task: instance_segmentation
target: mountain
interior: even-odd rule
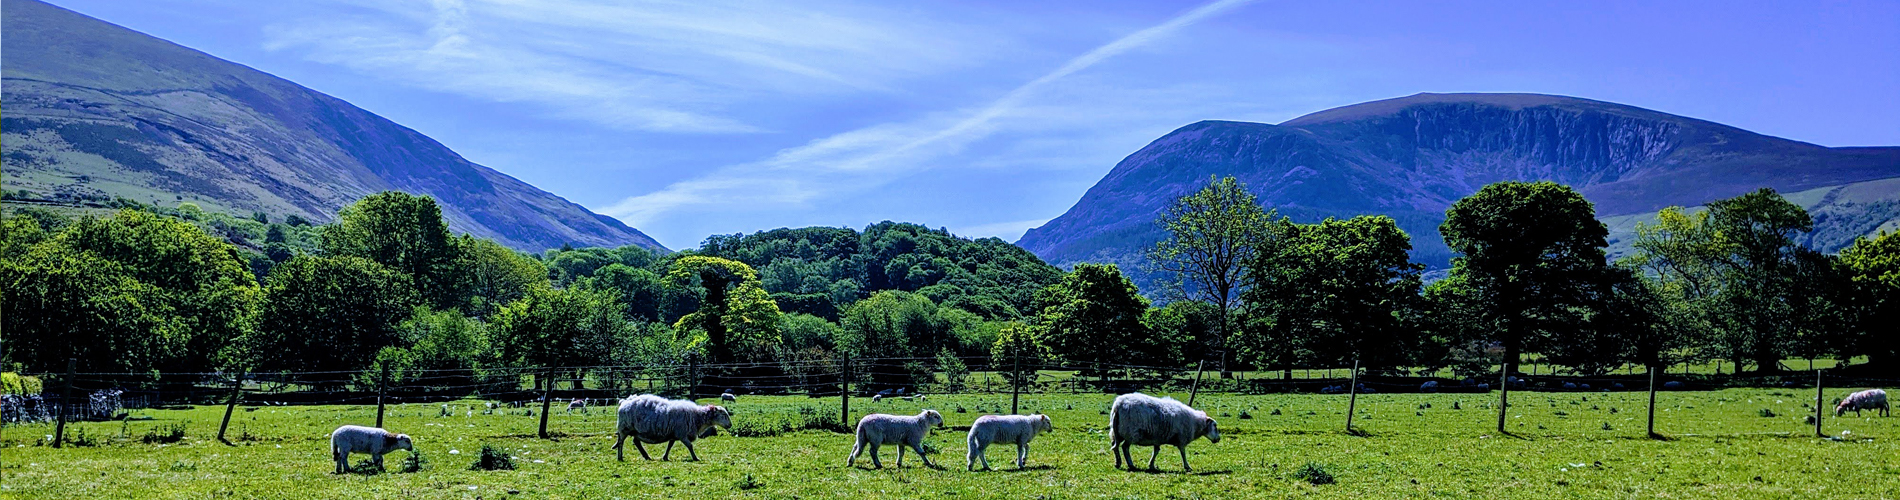
[[[1315,112],[1277,125],[1207,120],[1176,129],[1122,160],[1065,214],[1027,232],[1017,243],[1058,266],[1087,261],[1137,264],[1141,251],[1163,237],[1153,218],[1175,198],[1203,187],[1211,176],[1235,176],[1258,195],[1263,205],[1302,222],[1364,214],[1390,214],[1414,237],[1414,258],[1434,267],[1447,267],[1451,255],[1436,230],[1450,204],[1489,183],[1504,180],[1551,180],[1571,185],[1595,203],[1600,217],[1637,216],[1671,206],[1692,206],[1770,186],[1784,193],[1843,188],[1856,183],[1900,177],[1900,147],[1833,148],[1767,136],[1716,123],[1612,103],[1560,96],[1529,94],[1421,94]],[[1876,204],[1841,205],[1844,210],[1881,212],[1892,207]],[[1822,222],[1879,216],[1863,213]]]
[[[243,214],[262,212],[280,218],[294,214],[317,222],[330,220],[339,208],[367,194],[393,189],[436,198],[453,230],[492,239],[519,250],[538,251],[564,244],[664,248],[642,232],[489,168],[470,162],[431,138],[340,100],[257,70],[35,0],[4,0],[0,43],[7,48],[0,62],[3,159],[8,192],[69,201],[127,198],[144,203],[174,204],[190,200],[209,210]]]

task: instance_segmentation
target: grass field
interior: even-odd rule
[[[1346,395],[1201,395],[1200,406],[1218,419],[1225,439],[1216,445],[1201,440],[1188,447],[1194,473],[1182,473],[1176,452],[1164,447],[1155,473],[1116,471],[1105,449],[1106,395],[1024,395],[1023,410],[1051,414],[1057,428],[1034,443],[1027,470],[1011,470],[1012,447],[991,448],[992,472],[965,472],[962,430],[981,413],[1008,412],[1009,396],[940,396],[923,403],[853,399],[854,416],[867,410],[909,414],[927,406],[942,412],[948,422],[931,436],[940,469],[925,468],[911,455],[902,469],[893,466],[893,450],[886,446],[884,470],[844,467],[852,437],[828,430],[785,430],[835,420],[838,400],[797,397],[743,397],[732,407],[737,431],[699,440],[700,462],[689,462],[678,447],[672,461],[613,460],[610,408],[569,415],[556,409],[548,425],[559,439],[534,439],[538,419],[517,408],[486,416],[477,400],[458,402],[453,416],[444,417],[439,405],[392,406],[385,427],[413,435],[425,464],[420,472],[396,472],[410,453],[388,455],[389,473],[332,476],[325,435],[338,424],[373,424],[374,406],[240,407],[230,427],[235,447],[214,440],[223,407],[133,412],[135,421],[80,423],[67,428],[95,444],[55,449],[42,445],[51,425],[8,426],[0,438],[0,496],[15,498],[593,498],[677,497],[1216,498],[1308,496],[1348,498],[1631,498],[1876,498],[1900,496],[1900,417],[1826,418],[1827,439],[1816,438],[1803,416],[1812,414],[1812,391],[1733,388],[1725,391],[1662,393],[1657,426],[1670,440],[1644,438],[1644,393],[1513,393],[1512,436],[1495,433],[1494,394],[1360,395],[1355,435],[1342,432]],[[498,446],[514,455],[514,471],[468,471],[483,444]],[[1294,475],[1311,462],[1337,481],[1317,486]],[[183,423],[184,440],[160,445],[142,442]]]

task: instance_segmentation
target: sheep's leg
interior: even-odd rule
[[[927,467],[936,467],[930,461],[927,454],[921,448],[921,440],[910,445],[916,452]],[[901,453],[901,447],[900,449],[900,455]]]
[[[881,462],[879,458],[879,450],[881,446],[881,443],[871,442],[869,450],[873,462],[874,468],[878,468],[881,469]],[[900,467],[901,465],[901,453],[900,455]]]
[[[1155,445],[1151,454],[1151,458],[1148,467],[1149,471],[1158,470],[1155,465],[1156,458],[1158,457],[1159,445]]]
[[[691,440],[684,440],[686,441],[681,441],[688,450],[692,460],[696,462],[700,460],[696,457],[696,451]]]
[[[347,472],[347,453],[337,453],[333,447],[333,459],[336,463],[336,467],[335,474],[343,474]]]
[[[623,462],[624,462],[624,445],[626,434],[620,433],[617,432],[617,437],[615,445],[613,447],[617,453],[617,460]]]
[[[381,453],[372,454],[372,462],[376,471],[381,471],[384,469],[383,455]]]
[[[1185,453],[1185,447],[1176,447],[1180,454],[1185,472],[1192,472],[1191,466],[1189,466],[1187,457]]]
[[[981,444],[975,439],[971,439],[967,441],[966,463],[966,471],[974,471],[974,466],[982,452]],[[987,470],[987,462],[986,467]]]
[[[670,440],[667,443],[667,447],[664,453],[662,459],[664,461],[670,461],[670,452],[674,445],[676,441]]]
[[[1121,442],[1118,437],[1112,436],[1110,445],[1111,453],[1114,457],[1115,463],[1115,468],[1122,469],[1124,449]]]
[[[897,444],[897,454],[896,467],[900,469],[903,467],[902,463],[905,453],[906,448],[904,444]]]
[[[637,437],[634,441],[636,448],[641,454],[644,460],[651,460],[650,456],[640,440]]]
[[[1028,450],[1028,443],[1019,443],[1018,448],[1018,456],[1016,462],[1019,470],[1025,468],[1026,464],[1026,458]]]
[[[864,447],[864,441],[860,439],[855,442],[850,455],[847,461],[847,467],[853,467],[855,463],[855,459],[860,455]]]

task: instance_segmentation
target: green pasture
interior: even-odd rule
[[[911,454],[900,469],[887,446],[882,470],[844,466],[853,438],[839,431],[837,398],[743,396],[731,407],[736,428],[698,441],[699,463],[676,447],[672,461],[643,461],[632,448],[624,464],[613,459],[611,408],[598,407],[570,414],[556,407],[548,423],[554,439],[535,438],[539,417],[508,407],[489,415],[481,400],[453,401],[447,417],[438,403],[390,406],[385,427],[413,436],[425,464],[419,472],[401,472],[408,451],[387,456],[388,472],[330,475],[326,433],[340,424],[373,424],[375,406],[240,407],[231,421],[232,446],[214,440],[223,406],[134,411],[128,421],[77,423],[66,432],[88,443],[54,450],[43,442],[54,429],[46,423],[6,427],[0,439],[0,498],[728,498],[1234,498],[1308,496],[1346,498],[1879,498],[1900,496],[1900,417],[1825,417],[1826,439],[1813,436],[1813,392],[1796,389],[1734,389],[1708,392],[1665,392],[1659,396],[1658,429],[1668,440],[1645,438],[1645,393],[1514,392],[1508,435],[1495,432],[1495,394],[1375,394],[1358,396],[1355,434],[1343,432],[1347,395],[1201,395],[1198,405],[1217,418],[1225,439],[1217,444],[1199,440],[1188,448],[1194,471],[1185,474],[1172,447],[1161,450],[1158,473],[1117,471],[1105,449],[1108,395],[1024,394],[1023,411],[1051,414],[1056,430],[1036,440],[1026,470],[1014,470],[1012,446],[991,448],[992,472],[965,472],[963,430],[982,413],[1009,412],[1009,395],[933,396],[926,402],[852,400],[852,415],[938,409],[948,422],[929,439],[938,468],[927,468]],[[507,450],[517,468],[511,471],[468,470],[483,444]],[[1314,484],[1294,473],[1312,463],[1333,477],[1332,484]],[[165,443],[180,423],[184,439]],[[1829,390],[1828,404],[1849,390]]]

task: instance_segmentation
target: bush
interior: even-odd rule
[[[505,470],[514,470],[515,467],[510,456],[502,450],[491,445],[484,444],[480,451],[478,460],[469,466],[469,470],[482,470],[486,471]]]
[[[1334,484],[1335,480],[1334,476],[1321,465],[1313,462],[1308,462],[1300,469],[1293,474],[1294,478],[1306,481],[1314,485]]]
[[[427,460],[418,452],[412,450],[409,455],[403,462],[401,466],[398,470],[399,473],[413,473],[422,471],[426,468]]]
[[[157,426],[148,431],[146,435],[141,438],[141,442],[148,444],[160,444],[175,443],[183,440],[187,434],[186,430],[187,424],[183,422]]]
[[[38,377],[28,376],[22,376],[14,372],[0,373],[0,393],[25,395],[42,393],[43,383]]]

